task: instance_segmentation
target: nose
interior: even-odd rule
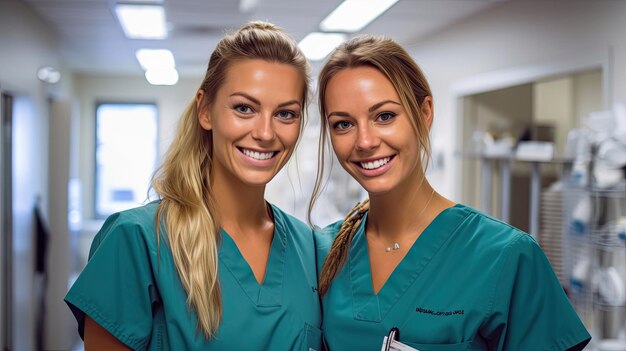
[[[363,125],[359,126],[357,134],[356,147],[357,151],[368,151],[374,149],[378,147],[380,143],[380,139],[373,128],[368,123]]]
[[[261,142],[266,142],[271,141],[275,138],[275,134],[272,117],[270,113],[259,114],[254,123],[253,129],[251,134],[254,139]]]

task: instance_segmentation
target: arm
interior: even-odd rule
[[[132,350],[112,335],[100,325],[87,316],[85,316],[85,327],[84,342],[86,351],[111,350]]]

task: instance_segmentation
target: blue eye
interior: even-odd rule
[[[281,119],[289,120],[297,118],[298,114],[293,111],[287,110],[282,110],[284,111],[279,111],[277,114],[277,116]]]
[[[254,111],[252,109],[250,106],[243,104],[239,104],[234,106],[234,109],[238,112],[245,114],[248,114]]]
[[[349,121],[339,121],[333,124],[333,129],[338,130],[345,130],[351,127],[353,125]]]
[[[383,112],[378,115],[378,120],[385,122],[389,121],[395,117],[396,115],[396,114],[389,112]]]

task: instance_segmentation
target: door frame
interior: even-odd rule
[[[7,91],[0,85],[0,257],[0,300],[0,345],[3,350],[10,350],[12,346],[12,340],[13,332],[12,328],[13,312],[13,252],[12,248],[13,230],[12,220],[13,208],[13,196],[12,191],[13,185],[12,176],[13,170],[12,125],[13,119],[12,112],[13,106],[12,102],[14,95]]]

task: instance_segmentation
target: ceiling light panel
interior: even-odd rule
[[[314,32],[309,34],[299,42],[299,46],[307,58],[314,61],[321,60],[323,59],[340,44],[346,40],[346,35],[341,33],[328,33]]]
[[[166,49],[141,49],[136,51],[136,57],[140,64],[144,70],[157,69],[175,68],[175,61],[172,52]]]
[[[148,82],[153,85],[173,85],[177,83],[179,77],[177,71],[173,67],[169,69],[150,69],[145,72],[145,76]]]
[[[322,31],[355,32],[359,31],[395,4],[399,0],[378,0],[374,1],[368,0],[345,0],[330,14],[321,22],[320,27]]]
[[[159,5],[123,4],[118,4],[115,9],[120,23],[126,36],[131,39],[165,39],[167,36],[167,28],[165,18],[165,14],[163,6]]]

